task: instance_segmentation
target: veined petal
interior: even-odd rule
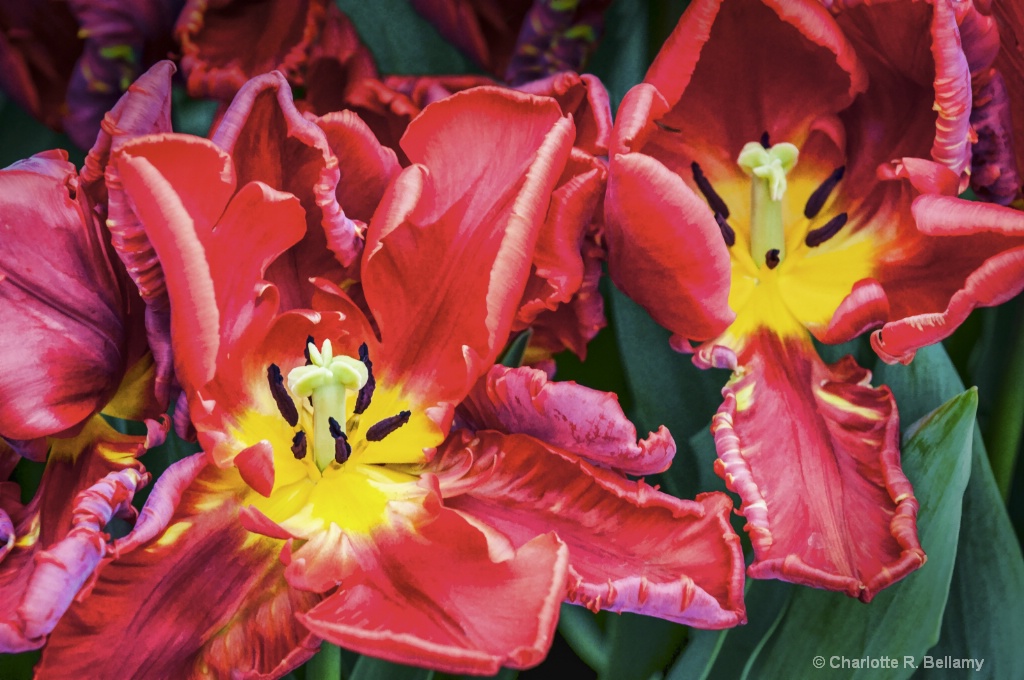
[[[450,673],[494,674],[502,667],[523,668],[535,665],[544,659],[552,640],[567,573],[568,550],[557,537],[550,533],[538,536],[501,560],[493,558],[485,534],[457,513],[442,509],[436,520],[411,532],[408,528],[381,531],[375,536],[377,561],[347,578],[343,588],[307,613],[299,615],[299,620],[316,635],[353,650],[401,663],[423,664]]]
[[[532,94],[551,96],[557,100],[563,112],[572,114],[576,127],[576,138],[574,146],[594,156],[607,155],[612,128],[612,119],[608,92],[601,81],[595,76],[588,74],[579,75],[571,71],[563,71],[538,80],[523,83],[516,88],[520,91]]]
[[[631,482],[617,474],[594,468],[579,458],[527,436],[480,432],[471,440],[469,435],[451,442],[440,465],[451,464],[451,457],[473,456],[473,464],[444,503],[505,534],[517,547],[552,529],[569,548],[570,575],[565,599],[598,610],[639,612],[703,628],[726,628],[746,621],[743,603],[743,559],[739,539],[728,522],[732,503],[723,493],[703,494],[694,501],[680,500],[660,493],[642,482]]]
[[[274,70],[280,70],[292,77],[298,76],[309,49],[322,27],[328,3],[324,0],[302,0],[298,2],[275,1],[256,3],[234,1],[211,3],[207,0],[188,0],[178,19],[175,32],[182,49],[181,66],[191,95],[195,97],[209,96],[228,101],[250,78]]]
[[[4,257],[0,264],[0,304],[5,312],[0,333],[0,435],[15,440],[28,440],[57,433],[80,424],[104,405],[114,393],[127,363],[125,289],[100,225],[78,185],[77,173],[62,151],[43,152],[0,171],[0,195],[3,203]],[[41,237],[47,245],[40,249]]]
[[[36,671],[37,678],[63,678],[71,674],[86,677],[130,677],[146,673],[157,677],[228,676],[257,677],[274,672],[281,675],[313,655],[320,641],[294,623],[294,616],[316,604],[320,596],[287,589],[277,555],[284,542],[251,534],[238,523],[238,512],[247,488],[236,472],[207,467],[186,489],[166,529],[156,538],[106,565],[87,599],[73,605],[52,635]],[[133,649],[130,655],[110,655],[108,646],[115,640]]]
[[[362,267],[364,293],[381,331],[384,370],[395,383],[410,382],[410,392],[428,395],[431,401],[459,400],[497,355],[506,340],[530,270],[532,252],[555,184],[562,171],[572,144],[573,126],[553,101],[495,89],[481,88],[453,96],[426,109],[410,126],[402,142],[407,155],[417,163],[398,176],[371,222]],[[500,146],[504,151],[502,164],[493,163],[488,150]],[[469,157],[458,149],[476,149]]]
[[[461,415],[471,421],[477,430],[492,429],[507,433],[528,434],[552,446],[576,455],[596,465],[617,470],[625,474],[640,475],[662,472],[668,468],[676,451],[675,441],[664,426],[638,443],[636,429],[621,410],[616,394],[590,389],[572,382],[551,382],[543,371],[525,367],[516,369],[494,366],[459,407]]]
[[[618,287],[649,311],[660,324],[684,338],[702,340],[715,337],[736,317],[728,306],[730,270],[728,251],[710,209],[679,177],[656,160],[642,154],[616,155],[611,164],[606,208],[609,272]]]
[[[926,561],[916,533],[917,502],[910,484],[900,469],[898,413],[889,389],[869,386],[870,372],[857,366],[851,357],[825,367],[808,341],[781,339],[764,332],[750,339],[733,378],[723,391],[724,401],[712,423],[719,458],[715,470],[743,500],[742,508],[756,556],[747,573],[754,578],[773,578],[842,592],[868,602],[881,590],[921,566]]]

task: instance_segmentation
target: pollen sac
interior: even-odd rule
[[[298,412],[295,404],[284,385],[284,379],[279,367],[272,363],[267,370],[269,386],[271,393],[282,416],[292,428],[298,424]]]
[[[780,251],[777,249],[771,249],[766,252],[765,261],[766,265],[769,269],[773,269],[777,267],[780,263]]]
[[[848,219],[848,215],[844,212],[837,215],[831,219],[821,227],[810,231],[805,238],[805,242],[808,247],[817,247],[824,243],[836,235],[846,223]]]
[[[840,166],[833,171],[811,195],[808,199],[805,205],[804,214],[808,219],[815,217],[820,211],[840,180],[841,180],[845,172],[845,166]]]
[[[714,212],[719,213],[725,218],[729,218],[730,212],[728,206],[724,201],[717,193],[697,162],[693,160],[691,167],[694,181],[698,188],[704,196],[707,202]]]
[[[367,343],[362,343],[358,349],[358,354],[359,358],[365,366],[367,371],[367,379],[365,385],[359,390],[354,408],[354,414],[362,414],[370,404],[375,388],[375,381],[372,370],[372,362],[369,357]]]
[[[735,243],[736,238],[734,230],[728,223],[725,217],[720,212],[715,212],[714,215],[716,221],[722,234],[724,241],[728,247],[732,247]]]
[[[315,341],[312,335],[308,335],[306,341],[304,348],[305,364],[307,366],[312,364],[309,348],[310,344],[311,345],[315,346]]]
[[[331,436],[335,439],[335,461],[340,464],[346,463],[351,454],[351,448],[346,435],[339,423],[335,418],[331,417],[329,420],[329,428]]]
[[[296,459],[301,460],[305,457],[307,450],[306,432],[302,431],[298,431],[294,436],[292,441],[291,450]]]
[[[387,436],[408,422],[411,416],[411,412],[407,410],[403,410],[398,414],[384,419],[375,424],[368,429],[365,436],[366,440],[375,442],[383,440]]]

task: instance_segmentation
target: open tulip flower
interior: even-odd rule
[[[311,309],[284,309],[277,287],[262,278],[279,255],[301,240],[310,224],[298,198],[255,180],[238,187],[231,155],[210,141],[173,133],[136,138],[116,147],[110,164],[157,257],[169,296],[175,366],[203,452],[179,462],[160,478],[133,532],[111,547],[116,558],[101,572],[88,598],[73,606],[49,640],[37,676],[278,677],[311,656],[322,638],[360,652],[454,672],[487,673],[537,664],[548,651],[562,600],[614,611],[638,611],[697,626],[721,629],[744,621],[742,552],[728,519],[732,503],[720,492],[680,501],[624,476],[665,470],[676,448],[664,428],[640,443],[613,396],[568,383],[553,383],[539,370],[494,366],[520,305],[547,204],[571,153],[574,126],[552,99],[481,88],[433,104],[411,124],[402,145],[412,162],[391,184],[369,226],[359,268],[368,316],[337,283],[318,277]],[[133,651],[112,656],[114,643]],[[503,162],[492,162],[500,142]]]
[[[850,357],[828,366],[818,356],[811,339],[838,344],[872,329],[871,343],[883,360],[909,362],[917,349],[947,337],[975,307],[999,304],[1024,289],[1024,216],[1012,210],[956,199],[966,183],[972,133],[968,44],[961,44],[958,23],[981,20],[970,2],[835,3],[831,10],[810,0],[694,0],[641,83],[630,91],[620,106],[612,143],[607,210],[611,274],[621,288],[674,333],[674,347],[692,352],[690,341],[699,341],[694,362],[733,369],[712,425],[719,457],[715,469],[741,497],[755,556],[747,574],[837,590],[865,601],[925,563],[915,524],[919,505],[900,464],[897,406],[888,388],[870,386],[871,375]]]

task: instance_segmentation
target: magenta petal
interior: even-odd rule
[[[622,411],[616,394],[590,389],[572,382],[550,382],[543,371],[524,367],[513,369],[495,365],[476,386],[460,407],[478,429],[492,429],[513,434],[528,434],[546,443],[574,454],[594,464],[634,475],[654,474],[668,469],[676,450],[675,442],[665,426],[638,443],[635,428]]]
[[[900,469],[899,422],[895,402],[888,388],[871,388],[869,372],[857,366],[851,357],[825,367],[808,341],[784,340],[764,332],[751,339],[740,361],[741,368],[723,390],[725,399],[712,423],[719,458],[715,470],[743,500],[742,508],[756,556],[747,573],[754,578],[773,578],[842,592],[868,602],[881,590],[921,566],[926,561],[916,533],[917,502],[910,484]]]

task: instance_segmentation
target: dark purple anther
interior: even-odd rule
[[[728,207],[723,200],[714,189],[704,174],[699,164],[695,160],[691,165],[694,181],[701,192],[714,212],[720,213],[724,218],[728,218],[730,214]]]
[[[721,213],[715,212],[714,217],[721,231],[724,241],[728,247],[732,247],[735,243],[735,232],[722,215]]]
[[[780,249],[772,249],[766,252],[765,260],[766,264],[769,269],[773,269],[777,267],[780,263]]]
[[[840,166],[833,171],[811,195],[808,199],[804,211],[804,215],[809,219],[815,217],[820,211],[836,186],[843,176],[845,171],[845,166]]]
[[[270,389],[280,413],[292,428],[298,424],[298,414],[297,409],[292,399],[284,385],[283,377],[278,366],[272,363],[268,368],[267,372]]]
[[[805,242],[808,247],[815,247],[819,246],[830,239],[838,233],[846,224],[849,216],[845,212],[837,215],[831,219],[821,227],[810,231],[805,238]]]
[[[351,454],[351,448],[346,435],[342,429],[338,421],[330,416],[328,420],[330,434],[335,440],[335,461],[340,464],[346,463]]]
[[[384,419],[373,425],[367,430],[365,438],[369,441],[377,442],[382,440],[387,436],[408,422],[411,416],[411,412],[407,410],[403,410],[399,414]]]
[[[766,149],[766,150],[770,148],[770,138],[769,133],[766,129],[762,134],[760,138],[760,143],[762,147]]]
[[[310,344],[316,344],[312,335],[308,335],[304,347],[305,365],[311,365],[312,361],[310,356],[309,347]]]
[[[295,434],[292,441],[291,450],[296,459],[300,460],[304,458],[306,454],[307,444],[305,431],[300,431]]]
[[[358,349],[359,358],[363,363],[367,370],[368,376],[366,384],[359,390],[354,409],[354,414],[362,414],[370,404],[375,388],[375,381],[372,370],[372,363],[369,358],[367,345],[363,342]]]

